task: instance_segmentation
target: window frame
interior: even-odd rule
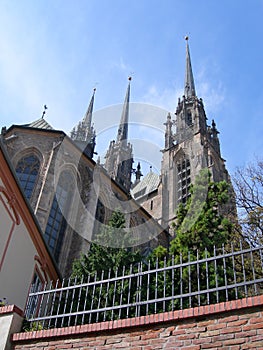
[[[29,200],[31,199],[38,181],[40,171],[41,163],[40,159],[34,152],[30,152],[20,156],[20,157],[17,162],[15,169],[16,175],[19,181],[20,185],[24,192],[25,197]],[[27,160],[31,158],[31,159],[34,158],[33,163]],[[21,171],[18,170],[21,168]],[[32,173],[35,172],[34,174]]]

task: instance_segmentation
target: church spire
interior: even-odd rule
[[[105,164],[104,166],[110,176],[116,181],[128,192],[130,191],[131,187],[131,177],[133,160],[132,149],[132,145],[127,141],[128,137],[128,128],[130,93],[130,85],[131,77],[129,77],[129,81],[124,103],[121,118],[116,141],[111,141],[110,145],[105,157]]]
[[[126,144],[127,144],[128,132],[128,126],[129,112],[130,92],[130,82],[132,78],[130,76],[128,79],[129,81],[125,98],[122,113],[120,123],[117,136],[117,142],[123,142]]]
[[[94,154],[95,144],[95,140],[96,134],[94,129],[92,125],[92,115],[93,111],[94,99],[96,89],[94,87],[90,103],[86,112],[82,120],[82,121],[79,122],[77,126],[73,128],[70,135],[71,139],[82,149],[85,154],[92,158]]]
[[[85,126],[87,130],[90,130],[91,128],[92,117],[94,101],[94,97],[96,90],[96,88],[94,88],[93,91],[93,95],[92,95],[90,103],[86,112],[83,119],[83,126]]]
[[[186,43],[186,62],[185,81],[184,94],[186,98],[196,96],[195,89],[193,74],[191,63],[188,41],[188,36],[185,37]]]

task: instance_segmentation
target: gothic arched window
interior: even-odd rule
[[[177,188],[178,194],[178,202],[185,203],[186,203],[187,199],[190,195],[191,175],[190,161],[186,158],[182,158],[177,164],[177,174],[178,184]]]
[[[186,120],[186,124],[189,126],[193,125],[192,124],[192,115],[191,111],[188,111],[187,113]]]
[[[104,223],[105,221],[105,207],[101,201],[102,200],[98,199],[96,211],[95,217],[100,223]]]
[[[54,196],[48,220],[44,236],[47,243],[51,251],[54,255],[55,260],[58,261],[59,256],[61,248],[63,241],[65,230],[67,226],[67,222],[63,214],[64,212],[65,216],[69,211],[73,194],[73,176],[69,171],[65,170],[60,175],[59,179]]]
[[[26,197],[28,199],[30,199],[39,173],[40,163],[39,159],[34,155],[33,154],[31,155],[27,155],[20,159],[16,167],[16,173],[23,189]]]

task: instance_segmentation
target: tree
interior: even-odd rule
[[[74,261],[72,269],[73,273],[72,274],[73,277],[83,278],[89,274],[94,275],[95,273],[99,276],[102,272],[111,270],[115,273],[116,269],[122,268],[124,266],[128,267],[132,264],[138,263],[143,259],[139,251],[127,247],[132,244],[132,239],[129,233],[125,228],[125,216],[117,209],[112,215],[107,226],[104,227],[95,237],[88,253],[81,256],[81,258]]]
[[[220,246],[228,241],[233,231],[233,226],[230,220],[227,216],[223,215],[224,211],[224,206],[228,205],[229,197],[229,185],[226,181],[216,182],[212,182],[210,173],[204,168],[197,177],[194,185],[191,191],[191,195],[186,205],[179,205],[176,216],[176,221],[174,225],[175,233],[175,237],[170,244],[170,254],[178,256],[180,253],[183,259],[189,259],[189,253],[195,257],[198,250],[201,255],[207,254],[205,248],[210,255],[214,250],[214,246]]]
[[[132,239],[129,233],[125,228],[125,218],[123,214],[117,210],[112,215],[107,226],[103,228],[101,232],[97,234],[88,253],[84,255],[79,259],[73,262],[72,277],[79,281],[84,281],[95,282],[99,280],[114,278],[120,276],[136,271],[138,263],[142,262],[142,257],[139,250],[134,250],[127,247],[132,245]],[[82,290],[81,295],[76,297],[74,309],[80,309],[84,304],[87,311],[89,309],[104,308],[115,305],[119,305],[120,301],[123,305],[127,302],[127,298],[133,302],[136,297],[136,285],[134,281],[131,283],[127,280],[117,280],[113,283],[94,284],[90,287]],[[94,322],[114,319],[119,316],[125,310],[117,309],[114,311],[108,311],[102,312],[98,315],[93,314],[87,315]],[[97,242],[103,243],[103,246]]]
[[[237,168],[237,169],[233,177],[233,181],[236,195],[236,201],[238,209],[239,221],[242,230],[241,233],[246,241],[253,246],[256,246],[263,243],[263,160],[257,160],[252,163],[244,167]]]
[[[224,215],[228,206],[229,198],[229,184],[225,181],[215,183],[211,181],[211,174],[204,168],[197,177],[194,185],[191,190],[191,195],[185,205],[181,204],[178,209],[176,215],[176,222],[174,223],[175,237],[170,243],[169,250],[165,250],[158,247],[152,254],[153,260],[157,257],[166,259],[165,264],[168,265],[186,263],[208,258],[214,255],[216,247],[220,249],[222,245],[227,243],[233,233],[233,225],[229,218]],[[206,262],[198,264],[193,264],[176,271],[176,276],[171,273],[166,273],[165,277],[166,283],[166,290],[174,288],[174,294],[181,295],[182,291],[185,293],[212,288],[223,285],[226,275],[229,280],[233,279],[232,272],[228,267],[225,267],[223,260],[218,260],[216,266],[213,260]],[[185,296],[184,300],[176,301],[173,307],[190,307],[189,298]],[[204,293],[201,297],[197,296],[191,300],[192,306],[207,298],[207,293]],[[224,300],[225,296],[213,293],[209,294],[210,302],[216,302],[217,298]],[[163,295],[162,284],[158,282],[160,287],[158,292],[160,297]],[[162,281],[162,276],[157,277]],[[228,295],[230,298],[235,296]]]

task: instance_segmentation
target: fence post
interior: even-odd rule
[[[23,313],[19,308],[14,305],[8,305],[6,306],[0,307],[0,349],[5,350],[10,350],[12,349],[11,344],[11,335],[14,333],[21,331],[22,324],[23,318]]]

